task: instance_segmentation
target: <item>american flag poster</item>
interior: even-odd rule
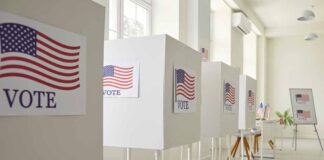
[[[174,112],[177,113],[186,113],[195,112],[196,110],[196,74],[193,70],[175,65],[174,68]]]
[[[295,95],[296,103],[301,104],[305,104],[309,102],[310,100],[310,96],[307,94],[297,94]]]
[[[5,12],[0,11],[0,106],[0,115],[78,115],[85,114],[86,96],[86,64],[85,60],[86,52],[86,41],[85,37],[44,24]]]
[[[315,106],[313,94],[313,92],[311,88],[290,88],[289,90],[290,92],[291,104],[294,115],[294,123],[297,124],[317,124],[317,120]]]
[[[301,120],[307,120],[311,118],[311,111],[309,110],[297,110],[297,114],[296,114],[298,119]]]
[[[256,105],[255,100],[255,92],[251,90],[248,90],[248,95],[247,99],[248,105],[248,111],[253,112],[255,107],[255,103]]]
[[[236,104],[237,89],[236,87],[232,82],[224,81],[224,112],[234,112],[234,108],[233,108]]]
[[[139,62],[135,62],[125,63],[121,62],[119,63],[110,63],[104,66],[103,69],[103,93],[104,97],[138,97],[139,91]]]

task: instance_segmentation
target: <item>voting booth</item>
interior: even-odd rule
[[[180,42],[166,35],[160,35],[156,36],[109,41],[105,42],[104,61],[104,76],[103,80],[104,108],[104,146],[161,150],[185,144],[190,144],[200,140],[200,90],[201,58],[199,53]]]
[[[202,78],[201,76],[202,84],[202,108],[201,110],[202,114],[201,123],[201,135],[204,137],[222,137],[235,134],[238,130],[238,122],[239,100],[239,70],[220,62],[203,62],[202,67]]]
[[[256,110],[256,94],[257,84],[256,80],[248,76],[244,75],[240,75],[240,91],[239,110],[239,129],[242,130],[248,129],[255,128]]]

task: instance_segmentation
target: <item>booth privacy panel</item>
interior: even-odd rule
[[[246,129],[253,128],[255,127],[256,111],[256,98],[257,92],[256,94],[257,88],[257,81],[254,79],[250,77],[245,75],[241,75],[240,78],[240,89],[239,118],[239,129]]]
[[[117,61],[124,64],[128,62],[131,63],[135,61],[139,63],[139,96],[130,98],[104,98],[104,145],[109,146],[133,148],[156,149],[160,150],[194,142],[199,140],[200,121],[200,78],[201,62],[199,53],[190,48],[178,41],[166,35],[138,38],[110,41],[105,43],[105,55],[104,64],[106,65]],[[174,65],[182,66],[195,71],[196,75],[195,97],[196,102],[195,111],[188,113],[173,113],[174,101]]]
[[[229,66],[221,62],[203,62],[202,67],[202,97],[201,108],[202,112],[201,125],[201,136],[206,137],[222,137],[228,135],[232,135],[238,132],[238,127],[239,91],[239,70]]]

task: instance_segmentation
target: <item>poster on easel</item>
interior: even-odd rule
[[[139,62],[121,62],[117,63],[107,63],[103,68],[103,96],[108,98],[121,97],[128,98],[132,97],[133,98],[137,98],[139,94]]]
[[[235,111],[236,110],[232,107],[235,107],[235,104],[239,102],[236,102],[237,91],[236,87],[237,88],[235,84],[234,86],[234,83],[225,80],[224,83],[224,100],[223,98],[224,104],[224,112],[227,113],[234,113]]]
[[[315,108],[313,96],[312,89],[299,89],[291,88],[290,91],[290,95],[292,108],[294,120],[295,125],[296,124],[317,124],[317,120],[315,112]]]

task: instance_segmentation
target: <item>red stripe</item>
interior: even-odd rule
[[[125,73],[129,73],[134,71],[132,70],[123,70],[115,69],[116,72]]]
[[[181,92],[180,92],[175,95],[181,95],[190,100],[192,100],[196,97],[189,97]]]
[[[55,74],[63,76],[74,76],[79,74],[79,72],[67,73],[57,71],[47,67],[39,63],[29,59],[21,57],[17,57],[13,56],[14,57],[6,57],[1,59],[2,62],[9,61],[21,61],[25,62],[30,63],[39,67]]]
[[[185,74],[185,78],[192,83],[194,82],[194,77],[189,76],[186,72]]]
[[[114,73],[116,75],[125,77],[128,76],[132,77],[133,74],[132,73],[130,74],[126,74]]]
[[[226,98],[235,99],[235,96],[231,96],[227,95],[225,96]]]
[[[54,81],[61,83],[74,83],[79,81],[79,78],[72,79],[70,80],[65,80],[53,77],[44,73],[34,69],[26,66],[16,65],[4,65],[6,66],[2,66],[1,69],[20,69],[29,71],[37,74]]]
[[[127,80],[132,79],[132,76],[127,77],[113,76],[114,78],[123,80]],[[112,77],[110,76],[105,76],[108,77]]]
[[[134,83],[129,83],[123,84],[125,83],[120,83],[112,81],[104,81],[106,82],[102,82],[106,84],[107,83],[109,83],[122,86],[128,86],[133,84]]]
[[[38,35],[57,45],[63,48],[69,49],[73,50],[80,49],[80,46],[69,46],[59,42],[53,39],[42,33],[37,31],[37,35]]]
[[[37,82],[50,87],[61,90],[72,90],[76,89],[80,87],[80,84],[70,87],[65,87],[52,84],[39,79],[31,76],[29,75],[18,73],[7,73],[5,74],[0,74],[0,78],[7,77],[20,77],[32,80],[33,81]]]
[[[62,51],[53,47],[42,41],[38,39],[35,41],[40,44],[41,44],[51,50],[52,50],[57,53],[67,56],[78,56],[79,54],[79,52],[75,52],[71,53]]]
[[[194,84],[191,84],[186,81],[183,82],[185,83],[183,83],[186,87],[190,89],[194,89]]]
[[[104,80],[102,81],[109,80],[113,80],[123,83],[128,83],[133,81],[133,79],[126,80],[126,81],[114,78],[110,77],[106,77],[102,79]]]
[[[36,57],[43,61],[52,65],[59,68],[69,70],[77,69],[79,66],[78,65],[72,66],[66,66],[60,65],[50,61],[45,58],[41,56],[37,55]]]
[[[119,89],[129,89],[133,87],[134,86],[126,87],[122,87],[110,84],[103,84],[103,86],[108,87],[113,87]]]
[[[79,59],[70,59],[72,60],[68,59],[64,59],[56,56],[38,47],[37,46],[36,50],[41,52],[48,56],[49,56],[59,61],[67,63],[74,63],[79,61]]]
[[[125,67],[113,66],[118,69],[125,70],[133,69],[135,67],[129,67],[127,68]]]
[[[187,87],[181,84],[179,84],[178,83],[177,88],[180,87],[184,88],[187,92],[194,93],[196,91],[193,89],[187,88]]]
[[[189,74],[185,72],[185,75],[189,77],[190,79],[194,79],[195,77],[194,76],[190,76]]]
[[[189,93],[184,89],[182,87],[178,88],[177,86],[176,92],[182,91],[183,92],[187,95],[190,96],[194,96],[196,94],[192,93]]]

